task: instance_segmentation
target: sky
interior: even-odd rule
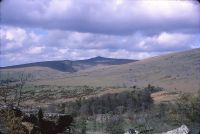
[[[0,66],[8,66],[33,62],[57,60],[71,60],[84,59],[99,56],[115,58],[142,59],[158,55],[174,52],[182,51],[200,47],[200,4],[193,0],[119,0],[36,0],[3,0],[1,3],[1,27]]]

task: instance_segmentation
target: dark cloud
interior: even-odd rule
[[[85,1],[79,0],[74,1],[72,0],[61,0],[63,1],[53,0],[7,0],[2,3],[2,20],[3,24],[8,25],[14,25],[32,27],[38,27],[48,29],[59,29],[72,31],[85,32],[95,33],[110,34],[131,34],[137,32],[141,32],[144,34],[157,34],[162,31],[173,32],[199,32],[200,23],[200,19],[199,14],[200,10],[200,6],[191,1],[141,1],[119,0],[115,0],[109,1],[105,0],[101,1],[97,1],[89,0]]]

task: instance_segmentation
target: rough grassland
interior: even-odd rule
[[[133,63],[126,64],[122,65],[116,65],[105,67],[90,70],[86,70],[78,72],[72,74],[68,74],[63,77],[52,79],[45,79],[32,82],[38,85],[42,84],[51,85],[68,85],[75,86],[80,85],[101,86],[105,87],[112,86],[118,87],[129,86],[133,86],[135,85],[140,87],[144,87],[150,84],[157,86],[162,87],[171,91],[195,92],[199,90],[200,76],[200,49],[194,49],[194,50],[166,55],[162,56],[154,57]]]

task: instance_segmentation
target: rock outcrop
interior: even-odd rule
[[[182,126],[176,129],[163,133],[161,134],[190,134],[190,130],[189,129],[186,125],[182,125]]]

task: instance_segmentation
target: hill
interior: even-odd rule
[[[199,90],[200,76],[200,48],[188,51],[175,53],[150,58],[139,61],[121,65],[115,65],[104,67],[92,69],[81,71],[68,75],[66,75],[60,78],[52,79],[48,79],[37,81],[36,80],[35,84],[43,85],[41,84],[50,85],[72,85],[70,86],[79,85],[102,86],[113,86],[117,87],[124,86],[136,86],[143,87],[149,84],[162,87],[169,90],[176,91],[193,92]]]
[[[87,69],[98,67],[114,65],[118,65],[125,64],[137,61],[138,60],[123,59],[119,59],[107,58],[98,56],[90,59],[83,60],[69,61],[71,60],[55,61],[48,61],[32,63],[17,65],[4,67],[0,67],[0,71],[2,75],[7,73],[8,72],[12,74],[14,73],[15,74],[20,72],[29,73],[33,75],[37,78],[55,77],[64,75],[70,73],[72,73]]]
[[[16,69],[20,68],[35,67],[46,67],[60,71],[65,72],[75,72],[80,70],[89,68],[94,66],[101,65],[117,65],[124,64],[136,61],[138,60],[121,59],[106,58],[98,56],[90,59],[82,60],[72,61],[68,60],[58,61],[48,61],[32,63],[17,65],[4,67],[0,67],[0,69]]]

